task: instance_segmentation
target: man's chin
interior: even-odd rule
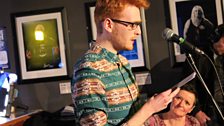
[[[125,50],[129,51],[133,50],[134,47],[133,46],[128,48]]]

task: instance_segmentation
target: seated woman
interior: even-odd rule
[[[156,114],[147,119],[145,123],[143,124],[146,126],[200,126],[200,124],[198,120],[194,117],[189,115],[186,115],[191,112],[193,109],[196,103],[196,93],[192,87],[188,84],[184,86],[183,86],[177,95],[174,97],[172,102],[171,102],[169,111],[164,113]]]

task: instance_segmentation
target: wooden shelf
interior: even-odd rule
[[[0,117],[0,126],[23,126],[24,122],[31,117],[33,116],[31,115],[33,115],[42,111],[43,110],[36,110],[28,113],[14,118]]]

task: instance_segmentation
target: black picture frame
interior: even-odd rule
[[[166,22],[166,26],[170,28],[177,34],[182,37],[183,37],[183,34],[184,24],[188,18],[190,18],[191,13],[193,6],[198,5],[199,5],[203,8],[205,15],[206,13],[205,17],[211,21],[214,25],[215,26],[222,23],[223,21],[222,8],[221,4],[221,0],[207,0],[206,2],[203,0],[164,0],[165,10]],[[178,44],[171,42],[169,42],[168,45],[169,49],[169,53],[171,65],[173,67],[178,66],[185,61],[186,57],[185,53],[181,51],[180,47]]]
[[[222,13],[222,17],[224,21],[224,0],[221,0]]]
[[[13,33],[15,37],[14,40],[16,47],[16,53],[17,65],[18,83],[21,84],[37,82],[42,82],[56,80],[61,80],[68,79],[67,61],[66,57],[65,42],[66,41],[65,34],[65,28],[66,20],[62,18],[64,18],[66,13],[64,7],[60,7],[56,8],[47,9],[39,10],[34,10],[23,12],[12,13],[11,16]],[[34,32],[43,31],[43,35],[42,39],[38,39]]]
[[[146,29],[145,16],[144,9],[140,9],[142,20],[141,28],[142,32],[142,34],[136,41],[133,51],[123,51],[119,53],[123,53],[121,55],[125,56],[128,60],[132,68],[133,73],[134,72],[149,71],[150,69],[149,49],[148,46],[147,33]],[[87,2],[89,3],[85,3],[85,7],[86,19],[87,27],[86,25],[87,31],[88,41],[89,43],[95,40],[96,38],[96,28],[94,18],[94,11],[96,2]],[[138,57],[136,58],[130,59],[133,57]],[[131,55],[134,53],[135,56]],[[128,55],[125,55],[126,54]]]

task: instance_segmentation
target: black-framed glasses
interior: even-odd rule
[[[132,29],[130,30],[135,30],[137,27],[141,25],[141,22],[131,22],[114,19],[111,19],[113,22],[121,24],[127,27],[130,27]]]

